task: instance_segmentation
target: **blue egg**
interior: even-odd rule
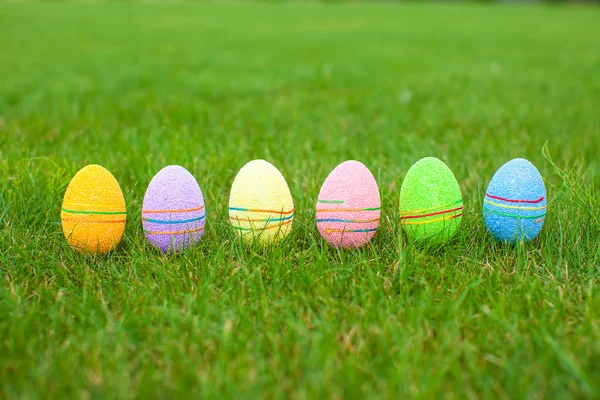
[[[542,228],[545,219],[547,202],[545,185],[539,172],[533,164],[525,159],[517,158],[506,163],[494,174],[487,188],[483,204],[483,214],[486,229],[494,239],[503,242],[515,243],[521,240],[529,241],[535,238]]]

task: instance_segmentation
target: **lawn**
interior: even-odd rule
[[[600,199],[595,188],[600,179],[600,9],[587,7],[454,4],[264,3],[61,3],[3,2],[0,13],[0,398],[107,398],[256,397],[333,398],[415,397],[430,398],[590,398],[600,396]],[[60,226],[60,203],[71,177],[87,163],[99,163],[114,173],[125,194],[129,222],[118,249],[105,256],[80,255],[68,247]],[[382,223],[372,243],[363,249],[341,252],[327,245],[315,228],[315,201],[326,175],[345,159],[359,159],[371,169],[379,184],[382,200]],[[282,170],[294,198],[296,214],[292,235],[277,247],[263,249],[241,245],[228,222],[228,197],[233,178],[247,160],[265,158]],[[437,156],[450,166],[461,186],[466,209],[460,230],[450,243],[434,247],[409,243],[401,231],[397,207],[401,181],[411,165],[424,156]],[[164,256],[147,243],[142,232],[141,205],[146,187],[156,172],[170,163],[184,166],[198,179],[207,203],[207,232],[200,244],[179,256]],[[545,178],[549,208],[544,228],[536,241],[515,247],[495,243],[484,229],[481,213],[483,193],[495,170],[516,156],[531,159]]]

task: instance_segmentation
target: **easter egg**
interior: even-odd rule
[[[461,221],[463,210],[463,202],[459,185],[452,171],[439,159],[432,157],[426,157],[415,163],[407,173],[401,187],[399,205],[401,225],[408,238],[419,242],[440,243],[446,242],[456,234]]]
[[[486,229],[494,239],[503,242],[515,243],[520,240],[529,241],[535,238],[542,228],[545,218],[547,201],[545,185],[539,172],[533,164],[525,159],[517,158],[506,163],[495,173],[490,182],[486,191],[483,203],[483,214]]]
[[[290,233],[294,214],[294,207],[292,197],[285,179],[276,167],[264,160],[252,160],[242,167],[235,178],[231,188],[229,203],[229,216],[233,229],[247,242],[255,241],[264,244],[277,242]]]
[[[150,182],[145,194],[142,207],[142,222],[145,235],[148,241],[165,253],[177,253],[195,244],[203,236],[205,223],[206,212],[203,194],[196,180],[185,168],[175,165],[171,165],[160,170]]]
[[[328,175],[320,190],[316,206],[316,223],[319,233],[327,242],[336,247],[347,248],[356,248],[366,245],[374,236],[379,224],[381,204],[377,182],[367,167],[359,161],[350,160],[340,164]]]
[[[100,165],[88,165],[77,172],[68,185],[63,200],[61,212],[61,222],[64,234],[69,244],[75,249],[81,251],[88,251],[94,253],[105,253],[115,248],[120,241],[124,232],[126,223],[126,209],[123,194],[118,183],[112,174]]]

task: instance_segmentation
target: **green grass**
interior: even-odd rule
[[[49,398],[297,397],[302,398],[445,397],[556,398],[600,396],[600,204],[594,185],[600,184],[600,9],[580,6],[568,7],[391,4],[241,3],[24,3],[0,3],[0,397]],[[128,212],[127,230],[119,249],[105,256],[82,256],[69,249],[60,227],[60,203],[71,176],[87,163],[99,163],[112,171],[124,189]],[[319,237],[314,221],[314,206],[320,186],[331,169],[346,159],[362,160],[380,182],[383,223],[371,246],[355,251],[335,251]],[[297,212],[292,236],[278,247],[262,250],[241,246],[226,222],[229,188],[239,167],[254,158],[265,158],[281,169],[290,186]],[[455,172],[465,199],[465,216],[457,237],[445,246],[429,248],[408,243],[401,233],[397,205],[401,181],[412,162],[429,155],[440,157]],[[141,229],[141,201],[151,177],[167,164],[181,164],[197,177],[208,203],[207,234],[201,244],[178,257],[163,257],[146,242]],[[547,182],[549,214],[539,238],[519,248],[497,244],[485,232],[480,212],[483,192],[495,170],[514,157],[526,157],[536,164]]]

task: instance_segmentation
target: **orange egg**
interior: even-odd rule
[[[99,165],[88,165],[77,172],[69,184],[64,196],[61,213],[61,221],[64,234],[69,244],[78,251],[88,251],[94,253],[105,253],[115,248],[120,241],[124,232],[126,223],[126,209],[122,190],[113,175],[106,169]]]

